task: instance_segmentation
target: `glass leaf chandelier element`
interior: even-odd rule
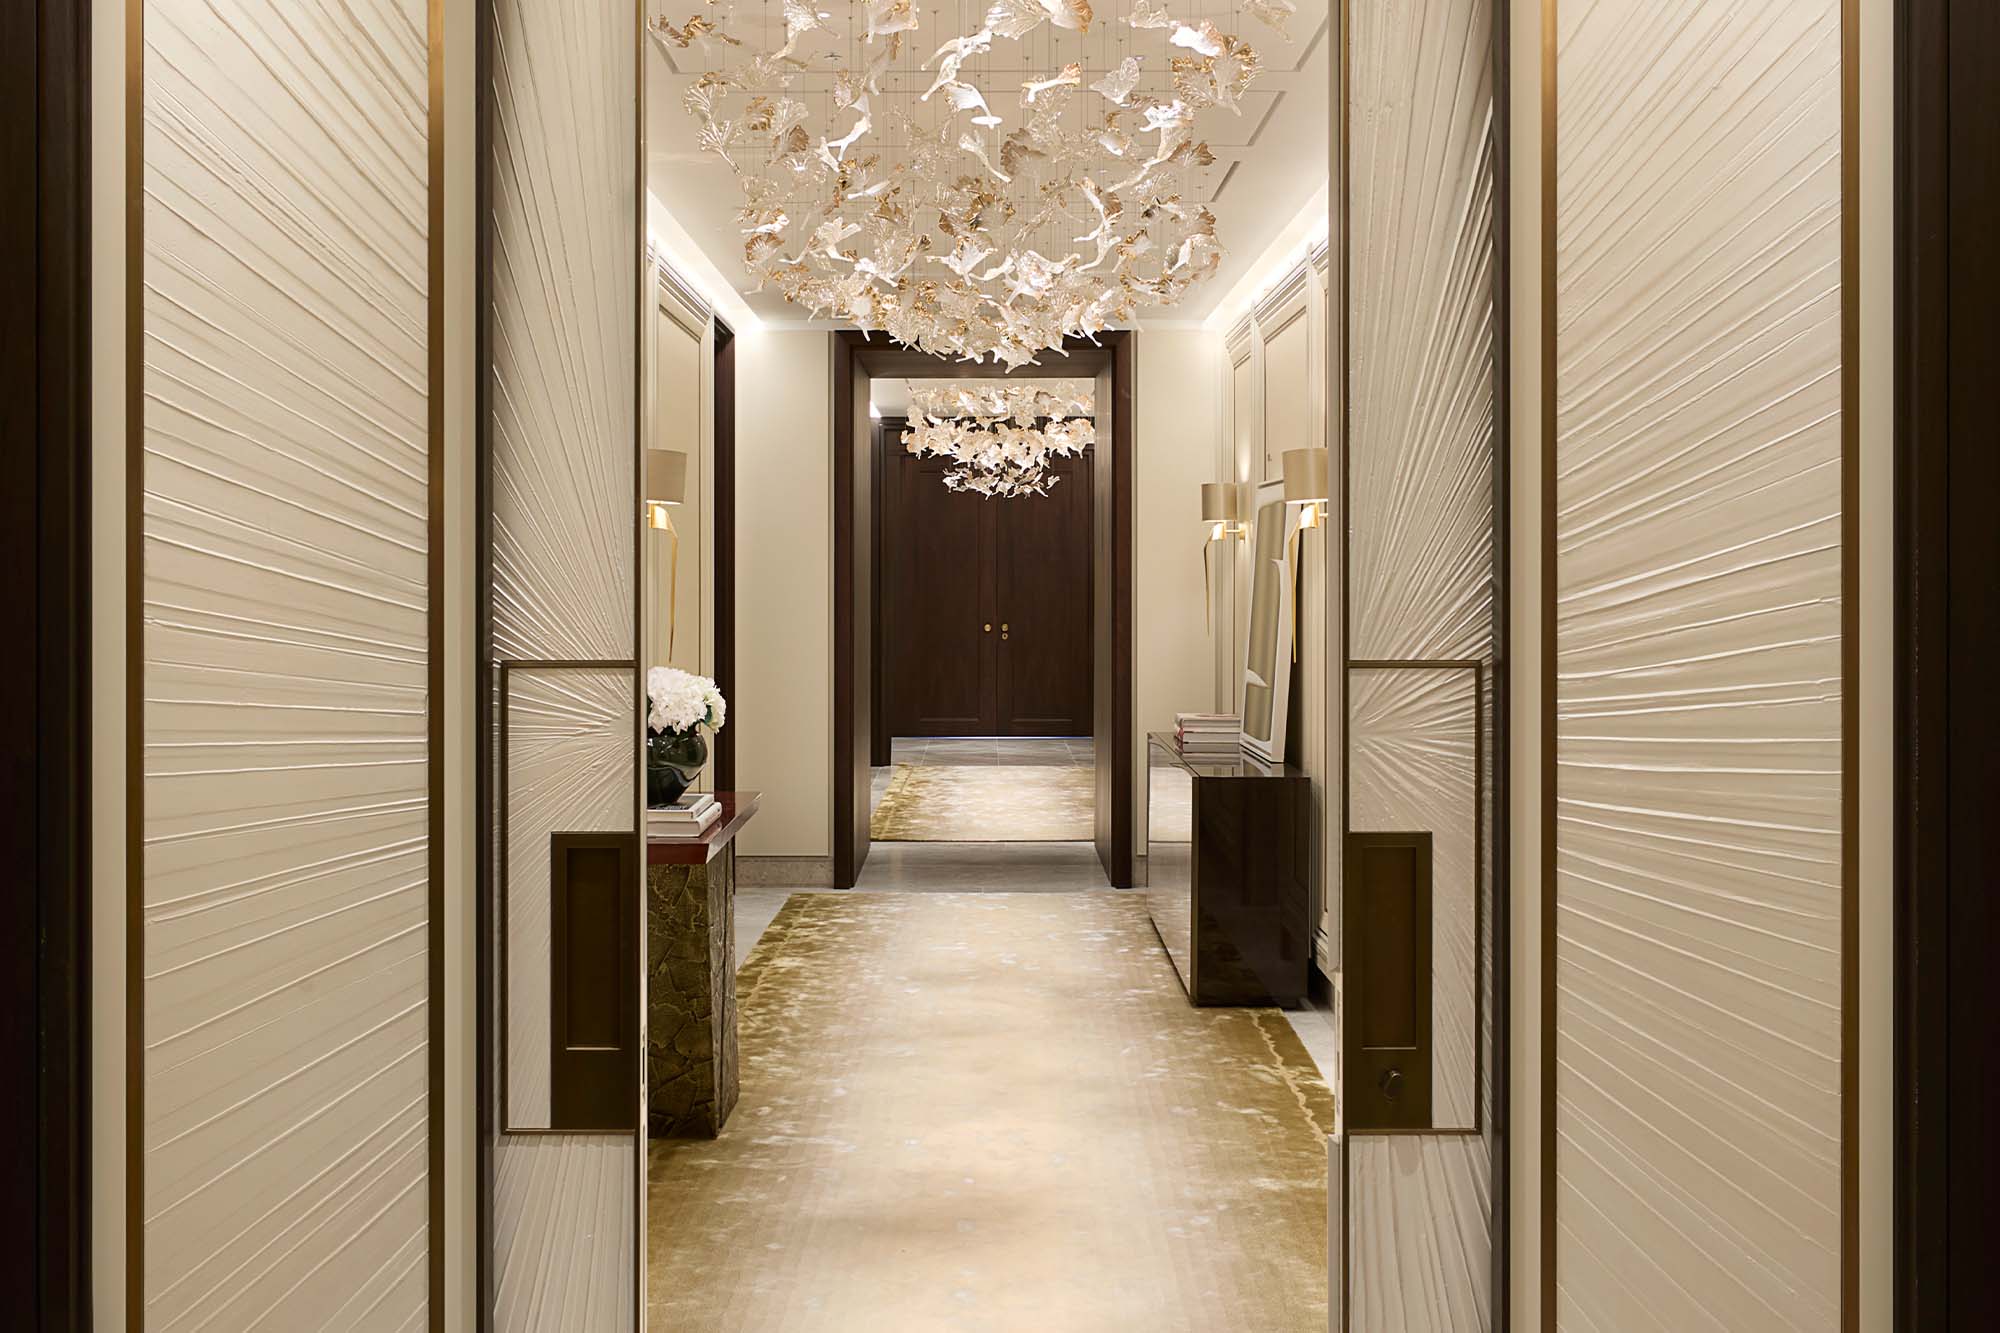
[[[998,497],[1043,495],[1061,479],[1048,468],[1051,457],[1078,455],[1095,442],[1093,394],[1083,386],[1066,382],[1053,387],[989,382],[940,384],[910,390],[911,424],[901,437],[910,454],[946,457],[952,462],[943,479],[948,489]]]
[[[1089,0],[992,0],[980,26],[966,33],[952,16],[981,10],[920,9],[915,0],[854,0],[844,28],[809,0],[716,0],[679,24],[655,16],[648,29],[664,51],[700,49],[705,70],[684,97],[701,149],[730,166],[745,195],[739,215],[747,271],[799,307],[943,356],[1026,365],[1071,337],[1089,338],[1147,308],[1171,306],[1218,269],[1223,253],[1209,208],[1185,202],[1193,175],[1216,160],[1194,131],[1197,114],[1215,107],[1237,112],[1259,69],[1254,49],[1210,20],[1182,21],[1156,0],[1132,0],[1116,20],[1100,20]],[[1280,31],[1292,0],[1258,0],[1251,12]]]

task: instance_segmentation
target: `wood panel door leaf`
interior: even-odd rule
[[[948,461],[884,451],[882,676],[890,734],[908,736],[999,735],[1030,736],[1091,734],[1092,665],[1091,475],[1087,460],[1063,458],[1052,468],[1062,479],[1048,495],[997,499],[947,490],[942,479]]]

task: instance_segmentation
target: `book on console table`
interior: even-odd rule
[[[1176,718],[1175,739],[1178,747],[1184,755],[1208,758],[1232,757],[1241,749],[1242,735],[1240,717],[1235,714],[1201,713],[1177,713]]]
[[[648,835],[655,837],[696,837],[720,817],[722,808],[711,793],[688,793],[668,806],[649,808],[647,813]]]

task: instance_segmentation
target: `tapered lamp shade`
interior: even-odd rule
[[[1238,486],[1232,483],[1203,483],[1201,487],[1201,514],[1203,524],[1241,522],[1240,494]]]
[[[663,449],[648,449],[645,499],[648,504],[679,505],[684,499],[687,457],[683,452]]]
[[[1282,456],[1283,489],[1285,502],[1292,505],[1323,504],[1329,499],[1329,452],[1323,446],[1286,450]]]

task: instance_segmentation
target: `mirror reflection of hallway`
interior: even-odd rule
[[[1027,415],[999,420],[960,415],[975,410],[1076,410],[1074,421],[1089,425],[1090,383],[1024,377],[973,384],[948,378],[877,377],[870,381],[875,509],[874,721],[872,730],[871,843],[1090,842],[1094,831],[1095,755],[1091,734],[1092,461],[1078,452],[1050,456],[1031,494],[987,495],[965,484],[962,464],[930,446],[939,439],[962,446],[997,447],[1002,435],[1038,431],[1047,421]]]

